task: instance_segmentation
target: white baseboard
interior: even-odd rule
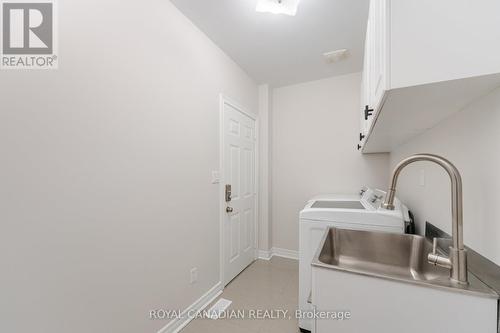
[[[271,250],[273,254],[273,256],[275,256],[292,259],[298,260],[299,259],[299,255],[298,251],[294,250],[283,249],[281,248],[273,247]]]
[[[286,258],[291,259],[298,260],[299,256],[298,255],[298,251],[285,249],[274,247],[270,249],[272,250],[259,250],[258,253],[258,258],[264,260],[269,260],[274,256]]]
[[[192,313],[198,311],[200,311],[207,307],[212,301],[222,293],[222,284],[223,283],[219,282],[182,312],[181,318],[175,319],[169,322],[168,324],[158,331],[158,333],[177,333],[181,331],[184,327],[188,325],[193,318],[188,317],[188,313]]]
[[[270,260],[272,257],[272,251],[270,250],[258,250],[258,259],[265,260]]]

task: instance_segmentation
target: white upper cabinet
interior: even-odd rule
[[[368,117],[365,118],[364,108],[369,106],[371,104],[370,99],[370,86],[369,75],[368,71],[363,71],[362,75],[361,90],[361,102],[360,100],[361,109],[360,118],[361,122],[360,141],[362,141],[364,136],[368,133],[369,129],[369,124]],[[367,54],[370,46],[370,32],[371,31],[367,30],[365,44],[365,54]],[[368,63],[369,57],[365,56],[364,59],[364,68],[369,68]],[[358,148],[362,148],[359,145]]]
[[[362,89],[361,117],[362,121],[361,130],[362,135],[366,135],[369,131],[373,120],[381,105],[384,93],[387,89],[387,54],[387,28],[386,1],[380,0],[372,0],[370,3],[369,16],[367,26],[365,45],[364,68],[363,72]]]
[[[473,100],[500,86],[500,0],[371,0],[366,38],[362,88],[361,124],[361,133],[366,136],[362,143],[364,152],[388,152],[450,116],[461,109]],[[371,116],[365,117],[366,105],[370,111]]]
[[[386,63],[387,59],[386,54],[386,30],[386,11],[385,1],[379,0],[371,1],[371,8],[370,12],[372,13],[370,23],[371,38],[370,47],[369,65],[370,75],[370,106],[375,109],[378,109],[381,99],[386,88]]]

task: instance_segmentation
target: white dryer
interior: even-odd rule
[[[410,214],[407,208],[396,198],[395,203],[395,210],[387,210],[381,207],[386,193],[383,191],[363,188],[359,194],[347,195],[320,195],[309,200],[304,208],[300,213],[299,240],[299,310],[304,311],[313,311],[312,307],[308,302],[311,290],[311,262],[327,227],[333,226],[339,228],[362,230],[381,231],[396,233],[404,233],[412,228]],[[299,317],[299,327],[302,332],[312,330],[312,320]]]

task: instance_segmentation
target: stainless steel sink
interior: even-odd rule
[[[476,293],[485,296],[497,298],[497,294],[471,274],[469,274],[470,283],[468,285],[458,284],[450,280],[450,270],[428,263],[427,256],[432,250],[432,244],[423,237],[415,235],[404,235],[381,232],[363,231],[329,228],[327,231],[313,261],[313,265],[328,268],[360,274],[412,283],[422,284],[427,286],[451,289],[462,292]]]

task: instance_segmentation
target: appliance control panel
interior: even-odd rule
[[[386,192],[376,189],[372,189],[364,186],[360,192],[362,202],[368,205],[374,209],[378,209],[381,205],[383,202],[385,198]]]

